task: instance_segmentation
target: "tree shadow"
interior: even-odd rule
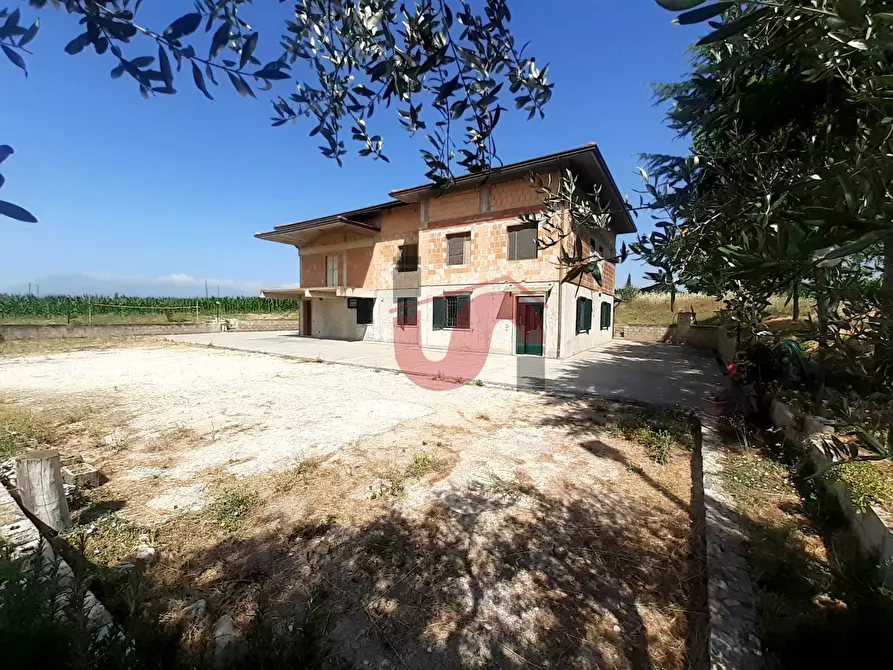
[[[236,621],[244,624],[254,613],[246,604],[262,589],[273,606],[273,615],[285,627],[324,593],[327,603],[321,615],[329,665],[384,667],[434,668],[599,667],[686,667],[690,576],[681,558],[691,531],[686,517],[677,513],[663,515],[639,502],[609,491],[592,492],[569,486],[554,496],[527,487],[491,493],[488,508],[477,514],[458,514],[436,499],[417,512],[394,510],[358,527],[310,519],[251,536],[231,536],[204,548],[163,550],[162,564],[146,571],[149,592],[177,595],[181,599],[207,598],[212,617],[235,611]]]
[[[723,383],[722,375],[710,352],[677,345],[613,340],[605,345],[561,361],[559,373],[547,380],[546,390],[559,393],[568,392],[671,406],[676,405],[697,409],[703,405],[703,400]],[[519,374],[518,385],[536,388],[539,380]]]

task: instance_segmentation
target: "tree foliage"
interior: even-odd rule
[[[691,142],[691,157],[648,156],[646,189],[657,220],[655,233],[639,239],[634,249],[657,269],[649,275],[659,289],[673,291],[678,287],[708,291],[729,298],[731,308],[743,321],[758,322],[763,302],[774,292],[804,289],[816,295],[815,336],[819,344],[820,378],[817,397],[822,396],[824,372],[839,358],[838,368],[860,376],[890,397],[893,320],[893,228],[890,223],[893,212],[893,62],[888,58],[893,41],[893,15],[886,0],[835,0],[709,3],[695,0],[657,0],[665,8],[681,11],[677,23],[694,23],[712,17],[711,30],[696,46],[691,72],[684,82],[658,87],[658,99],[672,104],[667,123]],[[868,290],[882,273],[884,280],[877,291]]]
[[[462,0],[420,0],[409,5],[391,0],[302,0],[295,2],[278,43],[262,39],[249,23],[253,0],[196,0],[192,11],[172,19],[167,26],[148,26],[139,19],[140,0],[29,0],[33,10],[59,9],[77,19],[80,31],[63,48],[73,56],[90,50],[112,61],[111,78],[132,80],[143,97],[175,94],[184,80],[210,99],[219,82],[227,82],[240,96],[256,98],[256,91],[276,88],[271,123],[277,127],[306,116],[313,124],[309,135],[321,137],[320,152],[340,165],[350,140],[361,155],[387,161],[383,137],[370,129],[375,111],[395,105],[402,126],[411,133],[424,132],[430,147],[422,151],[428,178],[442,183],[451,179],[455,166],[474,172],[488,169],[497,156],[493,133],[505,111],[504,100],[531,117],[542,115],[552,93],[547,66],[540,67],[510,31],[511,14],[507,0],[485,0],[478,11]],[[0,10],[0,47],[11,64],[27,73],[26,56],[39,30],[38,20],[27,26],[18,10]]]

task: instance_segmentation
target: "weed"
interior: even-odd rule
[[[649,438],[645,445],[649,458],[659,464],[666,465],[669,461],[670,454],[674,443],[673,436],[667,431],[663,430],[659,430],[651,433]]]
[[[632,463],[628,463],[627,468],[627,472],[641,476],[645,475],[645,471],[640,467]]]
[[[478,387],[482,387],[484,384],[481,379],[477,379],[473,381],[474,385]]]
[[[743,510],[751,509],[775,497],[791,494],[792,490],[787,469],[777,462],[756,456],[729,456],[720,475],[726,490]]]
[[[859,512],[864,513],[873,505],[888,505],[893,503],[893,479],[869,461],[848,462],[835,466],[826,475],[832,481],[838,481],[848,487],[853,507]]]
[[[12,402],[0,402],[0,460],[5,460],[26,450],[35,448],[42,443],[52,444],[57,441],[59,436],[57,426],[44,414]]]
[[[481,411],[476,414],[476,418],[485,421],[490,421],[491,417],[490,416],[487,412]]]
[[[308,484],[308,476],[316,470],[322,463],[321,459],[315,458],[304,458],[299,460],[290,468],[272,475],[272,483],[274,491],[280,493],[291,491],[299,486]]]
[[[152,532],[114,514],[108,514],[95,520],[88,526],[76,526],[65,534],[66,539],[75,544],[73,540],[82,538],[87,559],[94,563],[110,565],[132,557],[141,543],[154,544],[154,536]]]
[[[246,519],[251,510],[259,506],[261,502],[256,493],[252,491],[236,489],[231,489],[226,491],[216,499],[209,509],[211,515],[216,524],[225,530],[232,531],[239,529]]]
[[[372,488],[371,499],[389,496],[396,497],[402,495],[406,485],[409,481],[422,479],[427,475],[438,471],[443,468],[446,462],[443,458],[430,451],[423,451],[415,454],[408,466],[404,469],[391,468],[381,473],[376,483]]]
[[[501,497],[512,498],[516,498],[529,492],[531,488],[527,485],[523,484],[516,479],[504,479],[494,472],[489,473],[490,481],[490,488],[493,493]]]

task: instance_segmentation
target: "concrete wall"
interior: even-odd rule
[[[612,304],[612,316],[613,314],[613,296],[584,287],[580,287],[563,282],[560,286],[561,298],[561,333],[560,356],[564,358],[576,354],[604,343],[612,339],[613,335],[613,326],[603,330],[600,322],[602,302]],[[576,302],[579,297],[592,299],[592,329],[588,332],[576,333]]]
[[[188,334],[218,332],[222,329],[222,324],[212,322],[193,324],[120,325],[0,325],[0,340],[39,340],[85,338],[95,338],[99,339],[159,335]],[[244,320],[234,323],[236,330],[249,331],[298,330],[299,320]]]
[[[372,325],[357,325],[357,310],[348,308],[348,298],[326,298],[311,300],[311,306],[312,336],[318,337],[353,341],[373,339]]]

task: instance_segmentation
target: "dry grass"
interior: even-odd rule
[[[205,510],[153,519],[151,539],[161,558],[143,573],[148,593],[170,622],[178,621],[180,609],[201,597],[208,601],[209,621],[228,613],[242,627],[256,615],[259,596],[267,598],[283,622],[312,603],[324,602],[325,633],[339,662],[348,667],[364,664],[440,668],[475,667],[691,667],[700,628],[691,519],[691,463],[680,417],[667,414],[657,425],[675,439],[668,464],[653,463],[642,444],[613,437],[616,425],[649,426],[650,413],[623,404],[552,400],[518,393],[516,405],[493,411],[493,420],[469,420],[465,404],[456,408],[453,423],[439,416],[361,438],[320,460],[299,460],[283,472],[236,480],[223,467],[197,475],[212,502]],[[140,449],[160,459],[208,441],[177,425],[154,438],[134,438],[128,453],[108,456],[109,483],[91,493],[81,529],[97,526],[87,537],[87,558],[103,564],[126,558],[150,525],[118,520],[141,512],[145,500],[171,484],[163,479],[125,480]],[[121,510],[96,520],[96,513],[120,502]],[[73,408],[68,418],[90,423],[90,416]],[[117,421],[126,432],[128,420]]]
[[[827,497],[815,480],[807,479],[808,471],[791,470],[777,459],[779,453],[793,454],[774,446],[770,456],[752,449],[728,457],[722,475],[724,484],[744,518],[748,541],[747,557],[756,580],[761,638],[769,667],[837,667],[858,656],[872,658],[884,653],[888,630],[893,623],[893,601],[888,590],[879,588],[876,565],[861,556],[857,542],[833,500]]]
[[[49,399],[38,405],[23,402],[7,394],[0,394],[0,460],[4,460],[29,449],[42,448],[57,448],[72,453],[82,448],[115,447],[125,440],[124,436],[111,432],[107,405],[101,402],[91,402]]]
[[[622,303],[617,306],[615,318],[618,325],[669,325],[674,324],[678,313],[694,311],[700,323],[715,321],[724,306],[722,301],[703,294],[677,294],[674,310],[670,309],[670,295],[662,293],[642,293],[631,302]],[[782,296],[773,297],[767,310],[769,317],[785,317],[789,319],[792,315],[792,306],[786,303],[786,297]],[[805,317],[814,304],[811,300],[802,299],[801,304],[801,320]]]
[[[0,358],[42,355],[91,350],[130,347],[152,347],[179,346],[175,343],[162,340],[146,338],[72,338],[68,339],[32,340],[0,340]]]

